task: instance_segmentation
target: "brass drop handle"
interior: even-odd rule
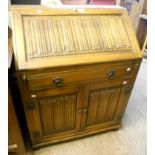
[[[115,72],[116,71],[112,70],[107,73],[107,77],[110,79],[113,79],[115,76]]]
[[[63,78],[59,77],[58,77],[54,79],[53,82],[57,88],[62,87],[63,83]]]

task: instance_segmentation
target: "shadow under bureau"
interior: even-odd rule
[[[114,129],[118,129],[121,125],[121,121],[124,113],[138,72],[142,57],[132,26],[126,11],[122,8],[93,8],[89,7],[81,8],[72,7],[56,8],[48,8],[41,6],[12,6],[12,13],[13,32],[14,42],[14,48],[16,67],[16,73],[24,108],[25,114],[33,148],[37,148],[49,144],[56,143],[86,136]]]

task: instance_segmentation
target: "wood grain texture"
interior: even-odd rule
[[[41,6],[25,7],[17,6],[12,9],[14,20],[13,19],[14,40],[17,70],[18,79],[27,121],[33,147],[36,148],[45,145],[81,137],[120,127],[122,118],[140,65],[142,53],[141,53],[130,21],[126,11],[120,8],[114,9],[110,8],[102,9],[87,8],[81,9],[76,8],[64,9],[48,8]],[[26,108],[30,106],[34,108]]]
[[[105,81],[109,80],[108,73],[109,71],[113,70],[115,73],[115,75],[113,79],[114,80],[124,79],[131,78],[133,75],[134,62],[127,62],[122,65],[122,63],[118,63],[114,64],[113,63],[107,64],[100,64],[92,66],[93,67],[88,66],[84,68],[84,67],[74,70],[71,69],[71,70],[58,71],[54,71],[52,70],[46,73],[47,72],[32,75],[28,75],[28,73],[24,74],[26,75],[26,80],[29,90],[37,90],[51,88],[56,88],[56,86],[52,79],[59,77],[63,79],[62,83],[63,87],[66,87],[70,85],[74,85],[76,83],[84,83],[92,81],[97,81],[95,80],[100,79]],[[127,69],[130,69],[128,72]]]
[[[58,132],[62,132],[67,130],[71,130],[75,128],[75,124],[76,104],[76,95],[75,94],[71,95],[61,96],[44,99],[40,99],[39,104],[40,102],[40,112],[42,121],[41,122],[43,131],[43,135],[56,133]]]
[[[97,90],[93,91],[90,93],[89,102],[89,106],[87,120],[87,126],[92,125],[100,123],[103,123],[107,121],[111,121],[113,120],[117,105],[120,94],[120,92],[121,88],[111,88],[113,89],[103,90]]]
[[[133,83],[140,64],[140,60],[135,60],[131,62],[122,62],[103,64],[94,65],[82,66],[67,68],[69,67],[52,69],[31,71],[18,72],[18,79],[23,81],[19,82],[21,91],[24,88],[25,93],[22,94],[23,98],[24,107],[26,107],[29,101],[32,96],[36,96],[35,100],[35,107],[33,110],[29,110],[25,109],[26,116],[29,129],[33,146],[35,147],[39,146],[43,146],[44,144],[51,143],[59,142],[64,140],[71,139],[93,133],[97,133],[99,131],[120,124],[121,119],[123,115],[129,98],[129,94],[124,95],[127,86]],[[57,78],[57,70],[62,75],[66,74],[68,78],[68,82],[73,84],[63,84],[60,88],[54,87],[44,87],[45,82],[35,82],[43,84],[36,88],[36,90],[32,90],[27,87],[27,83],[32,80],[43,79],[49,77],[51,83],[52,81],[51,74]],[[116,71],[116,79],[109,79],[106,74],[113,69]],[[101,79],[98,75],[105,73],[105,78]],[[85,79],[82,83],[78,83],[77,80],[81,78]],[[76,72],[76,76],[74,76],[67,71]],[[27,78],[22,80],[22,77],[25,73]],[[33,134],[37,132],[40,133],[37,137]],[[115,68],[124,69],[120,72]],[[127,71],[127,68],[130,68],[131,73]],[[100,69],[104,68],[104,72],[102,73]],[[90,72],[95,74],[85,74]],[[32,86],[33,82],[28,85]],[[93,77],[94,80],[89,79]],[[75,97],[75,93],[77,96]]]
[[[25,38],[24,37],[26,48],[26,53],[27,61],[38,58],[42,57],[46,57],[68,55],[74,55],[88,53],[100,53],[113,50],[117,51],[122,50],[132,49],[130,41],[128,37],[130,35],[125,32],[127,31],[122,20],[119,16],[114,16],[96,15],[94,16],[89,15],[85,16],[42,16],[44,17],[36,16],[23,16],[23,22]]]
[[[147,153],[147,64],[146,59],[143,59],[143,61],[139,71],[137,79],[134,86],[132,94],[123,119],[122,126],[118,131],[113,131],[105,133],[103,133],[85,138],[80,139],[61,144],[53,145],[41,148],[34,151],[34,155],[50,155],[48,154],[61,155],[59,154],[68,155],[70,154],[75,155],[84,155],[82,154],[89,155],[146,155]]]
[[[25,98],[23,96],[24,108],[25,112],[31,140],[33,144],[33,145],[42,142],[40,141],[46,142],[49,137],[54,139],[58,139],[62,137],[66,137],[69,135],[77,133],[80,125],[80,115],[77,111],[81,105],[82,104],[81,97],[82,96],[80,91],[79,91],[77,87],[73,88],[67,88],[59,90],[53,89],[46,90],[26,93],[26,94],[31,97]],[[34,102],[34,108],[32,109],[27,109],[29,102],[32,98]]]
[[[85,7],[82,12],[77,8],[67,9],[53,8],[49,8],[41,6],[28,6],[31,8],[19,6],[13,6],[12,9],[13,35],[14,39],[14,47],[16,67],[18,69],[29,69],[44,68],[65,66],[69,66],[77,64],[86,64],[104,62],[118,60],[122,60],[126,59],[130,60],[134,58],[140,58],[141,54],[138,45],[134,32],[133,33],[131,22],[125,10],[121,8],[102,8],[89,8]]]

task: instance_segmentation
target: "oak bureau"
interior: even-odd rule
[[[141,63],[142,55],[140,50],[127,13],[125,9],[118,7],[114,8],[106,7],[87,7],[80,8],[74,7],[54,8],[39,6],[31,6],[12,6],[12,13],[13,41],[14,48],[16,71],[19,86],[28,127],[33,148],[37,148],[46,145],[60,142],[82,137],[110,130],[117,129],[121,126],[121,121],[124,113]]]

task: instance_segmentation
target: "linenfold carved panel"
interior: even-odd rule
[[[75,124],[76,104],[77,104],[76,99],[76,94],[67,94],[69,95],[61,96],[55,96],[47,98],[44,98],[40,99],[39,103],[40,107],[41,121],[43,133],[45,135],[52,133],[56,133],[62,131],[66,131],[71,130],[75,128]]]
[[[33,59],[44,57],[58,56],[79,54],[88,53],[98,53],[108,51],[118,51],[132,49],[130,41],[128,37],[128,34],[125,27],[122,19],[120,15],[111,16],[109,15],[103,16],[105,15],[88,15],[84,16],[23,16],[23,24],[26,55],[27,61]]]
[[[89,107],[88,112],[87,123],[88,127],[90,125],[103,123],[108,121],[112,121],[114,117],[115,112],[117,107],[118,100],[120,95],[121,89],[120,87],[115,87],[117,88],[112,88],[99,90],[95,90],[90,93],[89,100]]]

